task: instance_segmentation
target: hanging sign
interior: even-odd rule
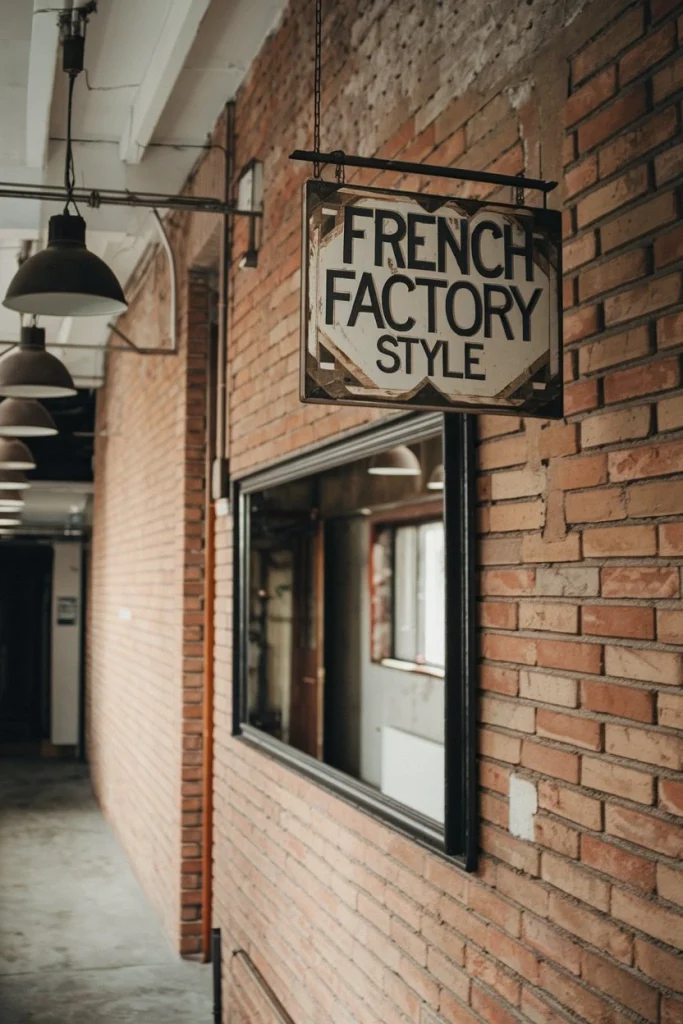
[[[561,218],[557,211],[352,186],[316,180],[305,183],[303,231],[301,401],[469,412],[494,411],[546,417],[562,416],[561,317]]]

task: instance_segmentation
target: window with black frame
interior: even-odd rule
[[[472,577],[464,571],[463,544],[471,546],[468,478],[466,426],[443,431],[440,416],[422,416],[393,427],[383,426],[357,438],[252,477],[236,486],[239,496],[236,521],[239,587],[236,611],[236,731],[296,767],[427,841],[473,864],[473,847],[466,834],[473,821],[474,731],[472,727],[471,668],[465,677],[462,666],[473,655],[464,642],[463,629],[471,636]],[[453,476],[457,485],[449,499],[455,532],[444,516],[444,491]],[[449,574],[448,548],[459,553]],[[453,611],[462,621],[453,624]]]

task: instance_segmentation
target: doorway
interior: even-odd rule
[[[51,546],[34,544],[0,547],[0,750],[19,753],[22,747],[29,753],[50,735],[50,655],[51,587],[53,552]]]

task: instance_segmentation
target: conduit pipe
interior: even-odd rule
[[[202,837],[202,952],[205,963],[212,957],[213,805],[214,689],[214,675],[215,547],[215,509],[213,497],[224,497],[213,493],[212,468],[217,458],[222,468],[225,464],[227,445],[227,385],[228,307],[232,225],[230,214],[223,214],[220,256],[218,310],[218,335],[215,358],[211,358],[207,384],[205,539],[204,564],[204,611],[203,718]],[[234,102],[228,102],[225,109],[226,124],[224,152],[224,204],[229,204],[232,188],[234,133]],[[214,365],[216,379],[212,379]]]

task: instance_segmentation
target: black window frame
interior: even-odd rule
[[[476,871],[478,850],[477,768],[476,745],[476,698],[475,485],[474,416],[465,414],[410,414],[389,418],[288,458],[232,481],[231,501],[234,529],[233,598],[233,736],[268,755],[387,824],[457,862],[467,871]],[[252,726],[247,721],[247,698],[250,521],[249,506],[251,494],[374,455],[392,446],[415,443],[441,432],[443,440],[446,590],[445,595],[446,643],[445,674],[445,819],[443,829],[435,827],[434,822],[378,792],[374,788]]]

